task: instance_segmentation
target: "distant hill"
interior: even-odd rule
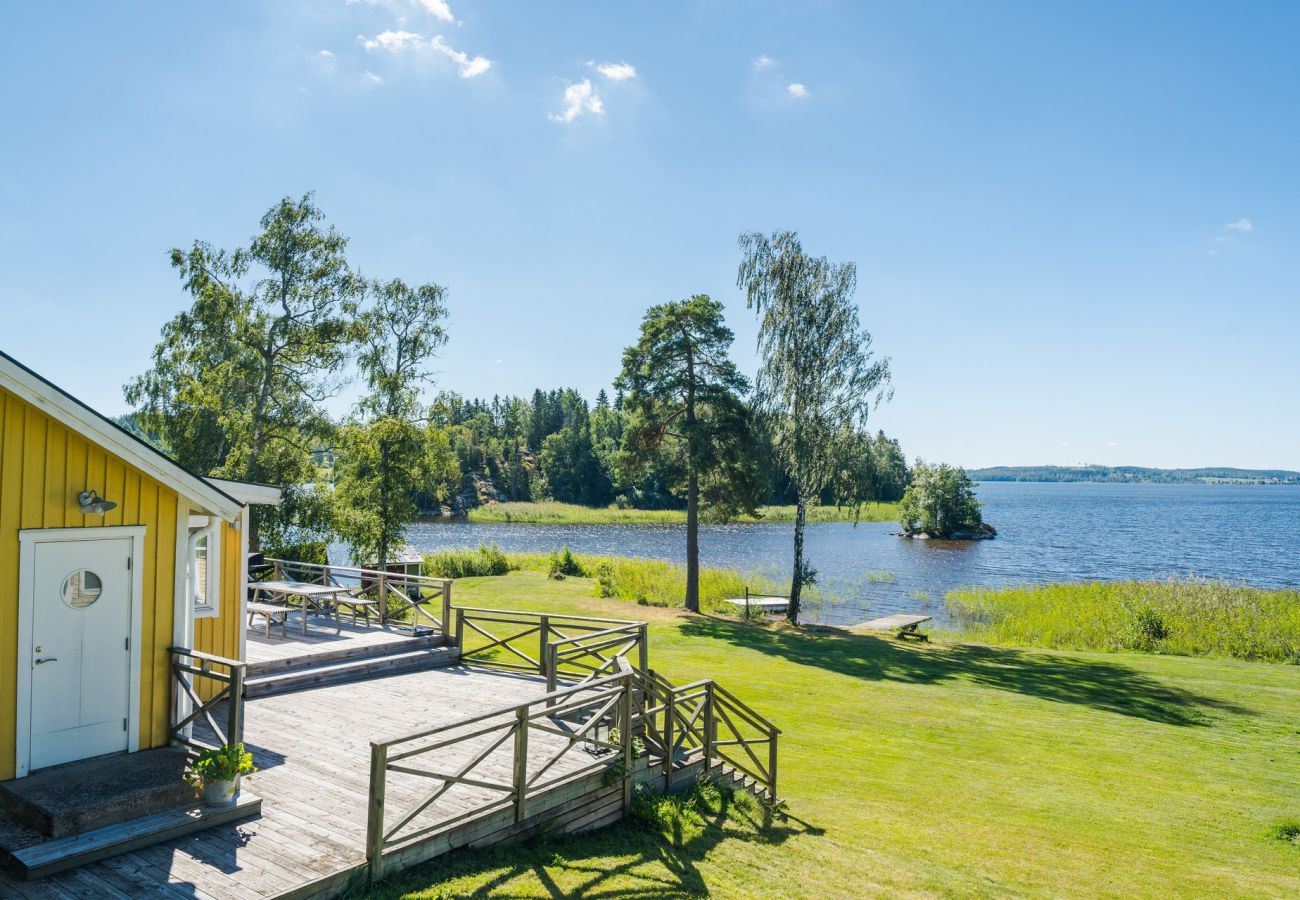
[[[979,482],[1100,482],[1105,483],[1288,484],[1300,484],[1300,472],[1285,470],[1266,470],[1213,467],[1185,469],[1168,469],[1122,466],[1117,467],[1090,465],[1074,467],[1048,466],[1002,466],[966,470],[972,480]]]

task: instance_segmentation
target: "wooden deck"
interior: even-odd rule
[[[546,692],[542,679],[476,670],[456,666],[251,699],[245,705],[245,739],[260,770],[244,789],[263,798],[262,818],[225,826],[122,855],[43,880],[19,884],[0,873],[0,896],[56,898],[194,897],[227,900],[273,897],[300,890],[324,877],[351,870],[364,861],[371,739],[383,739],[507,706]],[[462,784],[437,801],[419,820],[422,825],[446,818],[498,794]],[[387,786],[389,808],[396,812],[412,805],[430,789],[427,780],[390,777]],[[469,741],[449,747],[439,765],[455,770],[468,761],[483,745]],[[509,745],[496,750],[480,773],[509,782],[511,764]],[[528,744],[529,760],[547,760],[566,742],[541,735]],[[575,771],[593,760],[580,750],[562,759],[553,772]],[[386,632],[372,627],[368,636],[376,640]],[[254,636],[249,634],[249,658],[254,659]]]
[[[331,619],[321,615],[310,615],[308,623],[308,634],[302,635],[300,613],[292,610],[288,616],[287,635],[283,638],[278,625],[273,627],[269,638],[263,635],[261,617],[256,618],[254,626],[247,633],[246,661],[252,666],[260,663],[277,661],[321,652],[354,647],[376,647],[380,645],[405,641],[411,637],[410,631],[391,625],[380,626],[376,622],[367,627],[361,623],[352,625],[346,614],[340,627]]]

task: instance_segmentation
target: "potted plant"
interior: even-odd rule
[[[201,751],[189,764],[184,777],[189,783],[202,790],[205,805],[214,807],[231,806],[238,798],[241,777],[255,772],[251,753],[247,752],[242,743]]]

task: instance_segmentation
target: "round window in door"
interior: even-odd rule
[[[64,580],[62,590],[62,597],[65,604],[74,609],[86,608],[96,602],[102,592],[102,583],[100,577],[90,570],[82,569],[73,572]]]

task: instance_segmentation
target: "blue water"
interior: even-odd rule
[[[808,526],[805,549],[828,599],[808,617],[830,623],[851,623],[901,610],[927,612],[943,623],[943,595],[957,587],[1086,580],[1209,578],[1269,587],[1300,587],[1300,486],[986,483],[978,487],[985,520],[995,525],[1000,535],[992,541],[956,542],[907,540],[893,535],[898,526],[888,523],[827,523]],[[567,545],[576,552],[638,556],[681,562],[684,558],[684,526],[572,525],[568,526],[494,525],[459,522],[422,522],[411,527],[409,542],[421,551],[473,547],[493,541],[506,551],[546,551]],[[788,583],[792,546],[791,523],[703,526],[700,541],[703,564],[760,573]]]

